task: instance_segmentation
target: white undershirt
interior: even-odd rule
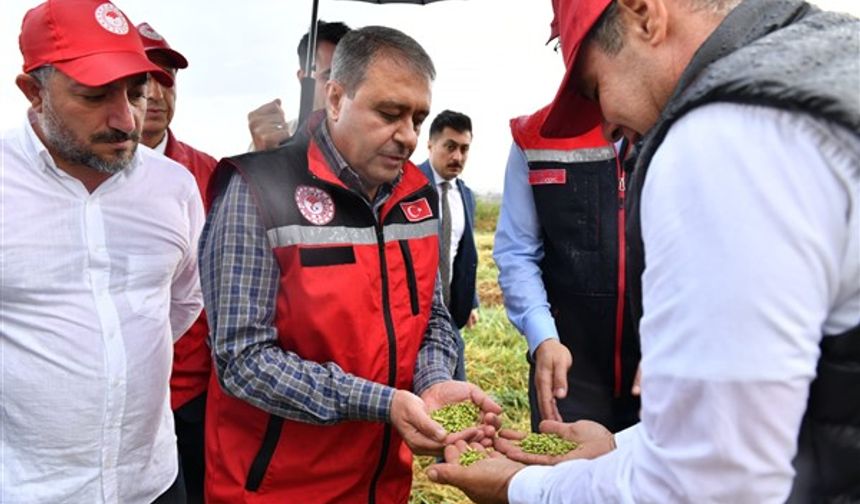
[[[160,154],[165,155],[167,142],[168,142],[169,131],[165,129],[165,135],[164,133],[162,140],[152,149]]]
[[[552,467],[531,467],[517,473],[509,487],[509,502],[596,503],[783,503],[790,491],[798,432],[818,358],[821,335],[842,333],[860,322],[860,144],[855,136],[853,153],[829,141],[821,132],[829,128],[848,139],[848,133],[803,115],[761,107],[720,103],[695,109],[675,124],[654,157],[642,195],[642,229],[647,261],[643,281],[644,316],[641,322],[642,366],[642,421],[627,431],[617,450],[592,461],[572,461]]]
[[[451,214],[451,233],[450,254],[449,258],[450,262],[450,274],[453,275],[453,264],[456,257],[459,245],[465,229],[465,211],[462,198],[457,183],[457,178],[449,180],[449,188],[447,193],[447,197]],[[438,173],[431,163],[432,172],[434,177],[435,187],[440,197],[439,202],[439,215],[442,216],[442,188],[441,184],[446,181]],[[452,279],[448,277],[447,281],[450,283]]]

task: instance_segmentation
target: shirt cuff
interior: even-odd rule
[[[354,381],[351,385],[348,398],[348,418],[352,420],[375,421],[385,422],[389,420],[391,404],[395,390],[385,385],[358,377],[354,377]]]
[[[614,434],[614,436],[616,447],[620,447],[630,443],[633,438],[637,435],[636,433],[638,432],[640,423],[637,423]]]
[[[544,341],[551,338],[559,339],[558,332],[553,318],[548,309],[535,310],[525,318],[524,331],[529,347],[529,354],[533,355],[538,346]]]
[[[415,394],[419,396],[429,388],[437,383],[448,381],[452,379],[451,371],[443,366],[434,365],[432,366],[426,366],[416,371],[413,381],[413,390]]]
[[[535,466],[528,466],[517,472],[510,481],[508,488],[508,500],[510,504],[527,504],[540,502],[542,494],[542,481],[545,475],[553,466]]]

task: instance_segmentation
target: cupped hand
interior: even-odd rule
[[[548,433],[555,434],[564,439],[577,443],[578,447],[564,455],[546,455],[526,453],[520,447],[518,443],[528,434],[521,432],[505,429],[499,431],[499,436],[495,439],[494,446],[496,450],[512,460],[531,465],[553,465],[565,460],[580,459],[591,459],[612,451],[615,446],[612,433],[600,424],[596,422],[585,420],[569,423],[565,423],[545,420],[541,422],[539,429],[541,433]]]
[[[410,392],[403,390],[396,390],[393,397],[390,410],[390,421],[413,453],[420,455],[438,455],[442,453],[446,436],[445,430],[429,416],[427,408],[423,400]]]
[[[511,479],[524,465],[508,459],[496,451],[486,451],[484,447],[477,443],[468,444],[461,440],[454,444],[445,447],[445,463],[432,465],[427,470],[428,478],[433,482],[455,486],[461,490],[472,500],[478,504],[496,504],[507,503],[508,486]],[[459,465],[460,455],[469,448],[486,454],[487,458],[478,461],[467,467]]]
[[[453,444],[459,440],[473,441],[475,442],[484,441],[488,446],[492,444],[492,439],[501,425],[501,420],[499,416],[503,409],[487,394],[474,384],[460,381],[450,380],[435,384],[427,389],[421,396],[430,411],[434,411],[444,406],[464,401],[469,401],[477,405],[480,410],[479,426],[456,433],[449,433],[445,440],[445,444]]]

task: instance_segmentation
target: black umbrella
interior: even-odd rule
[[[311,113],[313,104],[315,79],[309,75],[313,69],[316,47],[318,9],[319,0],[313,0],[311,22],[309,30],[309,37],[307,49],[305,69],[308,69],[306,76],[301,79],[301,94],[299,120],[300,124]],[[356,0],[377,4],[396,3],[419,4],[428,4],[439,0]]]

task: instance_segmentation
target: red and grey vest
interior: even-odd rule
[[[543,240],[544,257],[541,263],[543,281],[561,341],[572,351],[576,360],[569,373],[570,389],[575,390],[578,383],[607,390],[605,397],[628,398],[640,356],[638,337],[633,329],[626,301],[624,227],[625,174],[614,147],[603,138],[599,128],[579,137],[565,139],[545,138],[539,132],[548,109],[544,108],[533,115],[512,119],[511,130],[515,143],[523,150],[528,162],[528,180],[533,191],[534,201]],[[638,404],[628,408],[601,409],[613,411],[600,421],[612,429],[617,431],[638,421]]]
[[[249,185],[280,272],[274,321],[281,348],[309,361],[335,363],[348,373],[399,389],[411,390],[418,352],[428,325],[438,265],[438,208],[436,192],[414,164],[408,163],[377,219],[365,199],[338,180],[317,144],[304,131],[280,149],[228,158],[219,165],[211,190],[217,191],[235,170]],[[406,503],[409,499],[412,471],[412,454],[392,425],[380,422],[346,421],[330,425],[318,425],[283,419],[228,395],[213,380],[207,411],[207,503]]]
[[[170,384],[172,409],[176,410],[195,398],[206,392],[212,365],[210,348],[207,343],[208,327],[205,313],[201,312],[198,318],[191,327],[174,345],[174,356]],[[168,138],[164,155],[188,168],[195,178],[207,211],[209,207],[206,195],[206,189],[217,162],[214,158],[175,139],[173,133],[168,130]]]
[[[746,0],[733,10],[697,52],[685,71],[658,122],[647,135],[631,178],[628,236],[630,263],[631,303],[637,325],[642,315],[641,275],[646,261],[641,232],[640,209],[641,194],[650,162],[674,122],[696,107],[715,102],[753,104],[800,112],[841,126],[857,135],[860,130],[860,64],[857,57],[857,43],[860,21],[847,15],[822,12],[801,0]],[[860,336],[860,324],[839,335],[823,335],[816,379],[811,384],[808,404],[799,435],[798,453],[793,463],[797,472],[789,500],[790,504],[852,502],[860,500]]]

